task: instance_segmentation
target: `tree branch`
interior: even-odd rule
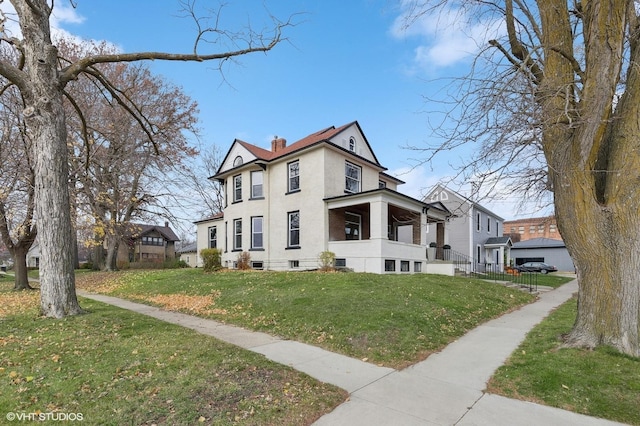
[[[228,52],[212,54],[200,55],[196,53],[190,54],[174,54],[162,52],[145,52],[117,54],[96,55],[88,56],[80,60],[61,70],[60,81],[62,87],[92,66],[101,63],[126,62],[132,62],[146,60],[189,61],[196,61],[200,62],[207,61],[227,59],[255,52],[266,52],[272,49],[281,41],[282,29],[286,26],[291,25],[290,22],[278,24],[275,29],[275,33],[268,44],[263,44],[259,46],[252,46],[250,42],[248,48]]]

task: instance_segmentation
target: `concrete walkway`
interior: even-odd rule
[[[79,292],[79,295],[180,325],[263,355],[276,362],[290,366],[319,380],[343,388],[350,393],[350,399],[316,422],[316,426],[347,425],[351,426],[390,425],[479,425],[506,426],[531,425],[560,426],[573,425],[588,426],[620,424],[563,410],[484,393],[487,381],[524,339],[526,333],[552,310],[570,298],[578,287],[574,281],[555,290],[541,294],[538,301],[480,326],[424,361],[400,371],[375,365],[324,350],[307,344],[275,338],[263,333],[259,333],[184,314],[165,311],[161,309],[108,296]]]

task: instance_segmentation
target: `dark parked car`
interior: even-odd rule
[[[544,274],[551,272],[557,272],[557,267],[541,262],[527,262],[516,267],[519,271],[524,272],[540,272]]]

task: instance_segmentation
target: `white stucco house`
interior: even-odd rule
[[[451,214],[441,202],[424,202],[398,192],[398,188],[403,182],[385,172],[358,123],[354,121],[339,127],[328,127],[289,145],[285,139],[274,137],[270,150],[236,139],[231,145],[218,171],[212,178],[224,185],[225,205],[222,213],[196,222],[198,251],[209,246],[222,249],[222,265],[234,269],[239,252],[249,252],[253,269],[303,270],[319,268],[319,253],[327,250],[336,254],[336,266],[360,272],[393,273],[440,272],[440,265],[427,259],[427,228],[446,221]]]
[[[505,264],[511,257],[510,251],[513,244],[509,236],[503,236],[503,227],[504,219],[478,203],[440,184],[430,190],[424,201],[430,203],[441,202],[452,214],[446,225],[446,234],[444,224],[436,224],[428,227],[426,235],[430,243],[434,242],[439,252],[438,256],[453,260],[460,265],[465,265],[466,272],[484,272],[488,270],[503,271]],[[440,250],[445,246],[450,246],[449,250]]]

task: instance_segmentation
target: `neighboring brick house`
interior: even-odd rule
[[[562,240],[562,238],[557,228],[555,216],[548,216],[544,217],[530,218],[507,221],[504,222],[504,236],[510,236],[514,242],[524,241],[532,239],[543,238],[547,239]]]
[[[428,194],[425,201],[441,203],[453,214],[447,223],[429,227],[426,234],[429,241],[435,243],[439,249],[448,244],[453,255],[457,256],[457,262],[463,262],[463,257],[474,272],[484,272],[490,264],[492,268],[504,269],[505,260],[510,259],[510,250],[512,243],[510,239],[503,237],[503,225],[504,219],[478,203],[442,185],[436,185]]]
[[[327,127],[288,146],[285,139],[274,137],[270,151],[237,139],[232,144],[215,176],[225,189],[225,205],[222,214],[196,222],[198,251],[209,246],[222,249],[223,266],[234,268],[240,252],[250,252],[252,267],[259,269],[284,270],[318,269],[320,252],[330,251],[336,254],[336,265],[362,272],[385,273],[432,272],[431,264],[427,262],[426,249],[428,242],[424,231],[429,224],[443,223],[451,213],[440,203],[426,203],[398,192],[397,187],[404,182],[386,173],[356,121],[339,127]]]
[[[136,262],[162,262],[176,259],[175,242],[179,241],[179,239],[166,221],[164,226],[145,224],[133,224],[129,225],[128,235],[123,238],[123,242],[119,245],[117,257],[117,263]]]

